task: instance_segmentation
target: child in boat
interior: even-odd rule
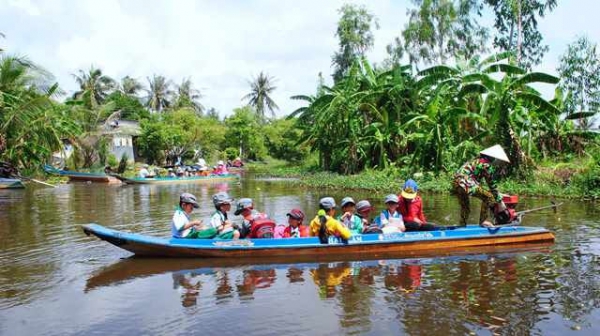
[[[305,216],[303,212],[299,209],[293,209],[287,214],[288,220],[288,226],[283,230],[282,238],[289,238],[308,237],[310,236],[308,227],[302,224],[303,220]]]
[[[408,179],[405,183],[399,199],[398,209],[402,215],[406,231],[432,231],[438,229],[435,225],[427,222],[423,212],[421,196],[417,195],[418,189],[417,183],[413,179]]]
[[[361,233],[365,234],[366,233],[381,233],[381,231],[370,219],[370,215],[373,210],[371,203],[367,200],[360,200],[356,205],[356,212],[357,210],[356,216],[361,219],[362,229]]]
[[[149,176],[150,174],[148,170],[148,164],[144,164],[140,170],[138,174],[138,177],[141,178],[145,178]]]
[[[222,239],[237,239],[240,237],[240,233],[238,230],[234,229],[232,223],[228,220],[227,213],[231,208],[231,203],[233,202],[233,198],[231,198],[227,192],[219,192],[213,196],[213,201],[216,211],[212,216],[210,220],[210,226],[217,230],[217,234],[215,238]]]
[[[179,204],[172,218],[171,226],[172,236],[175,238],[212,238],[217,234],[217,230],[211,227],[208,227],[203,224],[201,220],[190,220],[190,215],[193,211],[194,208],[199,208],[199,206],[194,195],[189,193],[184,193],[180,195]]]
[[[384,232],[393,232],[404,231],[403,221],[401,213],[398,210],[398,205],[399,199],[396,194],[390,194],[385,197],[384,201],[386,206],[386,209],[382,211],[380,215],[374,219],[374,223]]]
[[[273,230],[275,223],[269,220],[269,218],[267,214],[259,212],[253,208],[253,201],[249,198],[243,198],[238,201],[237,208],[234,214],[237,216],[242,215],[242,222],[239,228],[241,238],[273,238]],[[259,229],[255,226],[262,225]]]
[[[336,205],[335,200],[331,197],[325,197],[320,200],[319,205],[320,209],[318,212],[316,217],[310,222],[310,236],[318,236],[322,244],[328,244],[328,237],[332,235],[337,236],[345,240],[349,239],[352,233],[338,221],[334,217],[336,209]]]
[[[362,219],[355,214],[356,207],[354,199],[351,197],[344,197],[341,202],[342,215],[338,216],[337,218],[344,226],[350,230],[353,235],[362,233],[363,227]]]

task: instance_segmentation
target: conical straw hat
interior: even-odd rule
[[[488,148],[480,152],[480,154],[483,154],[488,156],[505,162],[510,163],[510,161],[508,157],[503,148],[499,145],[495,145],[493,146]]]

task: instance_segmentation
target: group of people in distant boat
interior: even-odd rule
[[[161,176],[160,170],[156,168],[151,171],[148,164],[143,164],[138,173],[138,178],[146,178],[167,177],[174,178],[195,177],[215,175],[228,175],[229,173],[227,167],[223,161],[219,160],[216,165],[210,171],[202,158],[197,165],[187,166],[179,166],[167,168],[166,176]]]
[[[428,222],[423,211],[422,199],[418,194],[419,189],[416,181],[408,178],[399,194],[390,194],[384,197],[385,208],[373,218],[371,216],[374,209],[369,200],[364,199],[357,202],[351,197],[344,197],[340,203],[340,213],[336,215],[338,206],[334,197],[324,197],[320,199],[318,213],[308,224],[304,225],[305,213],[299,209],[292,209],[287,213],[288,225],[278,225],[266,214],[255,209],[251,198],[241,198],[236,204],[235,216],[241,216],[240,221],[235,223],[228,217],[235,200],[227,193],[222,191],[212,196],[215,211],[206,225],[200,220],[192,220],[190,216],[194,208],[200,208],[196,197],[189,193],[184,193],[180,196],[179,205],[174,213],[171,225],[173,238],[198,238],[215,239],[319,237],[321,243],[326,243],[332,235],[346,241],[353,235],[418,231],[432,231],[441,229],[437,225]],[[479,158],[464,164],[453,177],[453,189],[457,196],[461,207],[460,225],[466,225],[470,210],[469,197],[473,196],[482,200],[479,224],[485,227],[494,226],[488,219],[489,210],[502,211],[502,196],[496,186],[495,174],[498,164],[510,161],[501,146],[497,145],[480,152]],[[485,190],[480,182],[486,181],[490,190]]]

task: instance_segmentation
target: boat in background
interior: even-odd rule
[[[383,234],[367,234],[352,236],[346,243],[335,237],[330,237],[327,244],[322,244],[318,237],[313,237],[286,239],[250,239],[230,240],[161,238],[109,229],[101,225],[92,223],[81,226],[86,235],[93,235],[137,256],[166,257],[231,258],[256,258],[301,257],[312,256],[316,258],[326,256],[337,257],[368,254],[376,258],[379,254],[392,253],[397,257],[431,254],[440,256],[475,248],[494,247],[509,247],[517,245],[546,243],[550,244],[554,242],[554,235],[546,229],[534,227],[508,226],[485,228],[475,225],[464,227],[453,227],[443,230],[393,233]]]
[[[116,175],[112,175],[117,178],[123,182],[129,184],[187,184],[213,182],[220,182],[234,180],[239,179],[240,176],[237,174],[225,174],[221,175],[196,176],[188,177],[162,177],[142,178],[138,177],[132,178],[127,178],[122,176]]]
[[[6,178],[0,178],[0,189],[21,189],[25,188],[24,184],[23,183],[20,179]]]
[[[122,182],[120,180],[112,176],[107,175],[103,173],[89,173],[70,171],[66,170],[58,169],[49,165],[44,165],[43,170],[49,174],[68,177],[69,181],[76,182],[89,182],[100,183],[119,184]]]

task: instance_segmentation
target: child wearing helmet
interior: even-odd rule
[[[342,199],[341,203],[342,215],[337,216],[337,220],[341,222],[344,226],[350,230],[353,235],[361,234],[363,229],[363,223],[361,218],[355,214],[356,207],[356,203],[352,197],[346,197]]]
[[[382,230],[387,227],[386,231],[404,231],[403,219],[401,214],[398,210],[399,197],[395,194],[390,194],[385,197],[384,201],[386,206],[379,216],[375,218],[374,223]],[[399,230],[393,230],[393,228],[397,228]]]
[[[282,238],[291,238],[306,237],[310,236],[309,229],[307,226],[302,224],[303,220],[305,216],[303,212],[299,209],[293,209],[287,213],[288,221],[288,226],[283,230]]]
[[[238,228],[240,232],[240,238],[258,238],[260,237],[254,237],[252,233],[253,225],[259,223],[263,220],[268,220],[269,218],[267,214],[258,211],[254,209],[252,199],[248,198],[242,198],[238,201],[236,211],[233,213],[237,216],[242,215],[242,223]],[[261,238],[266,238],[264,233]]]
[[[398,208],[403,218],[406,231],[430,231],[437,230],[438,227],[430,223],[428,223],[423,212],[422,199],[417,193],[418,191],[418,185],[413,179],[406,180],[402,191],[399,198]]]
[[[211,227],[217,230],[217,234],[215,238],[222,239],[238,239],[240,236],[240,232],[234,228],[232,224],[228,219],[227,213],[231,208],[231,204],[234,200],[229,195],[227,192],[219,192],[213,196],[213,203],[217,211],[211,216],[210,223]]]
[[[329,236],[334,235],[346,240],[350,238],[351,234],[350,230],[345,227],[337,220],[334,217],[336,209],[336,205],[335,200],[331,197],[325,197],[320,200],[319,205],[320,209],[318,212],[316,217],[310,222],[310,236],[318,236],[322,244],[327,244]]]
[[[194,209],[199,207],[195,195],[188,193],[184,193],[180,195],[179,204],[173,216],[171,223],[171,230],[173,238],[213,238],[217,233],[216,229],[203,225],[202,220],[191,220],[190,216]]]

